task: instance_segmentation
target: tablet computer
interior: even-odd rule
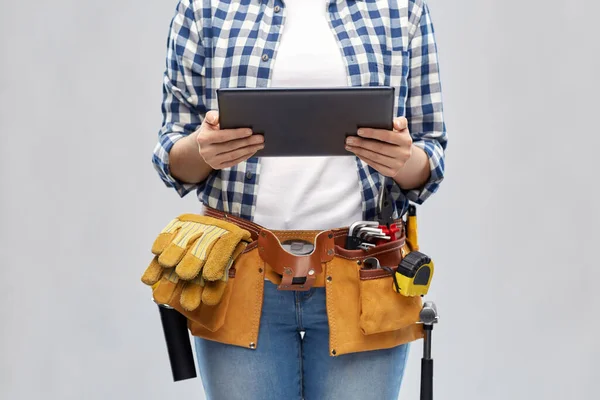
[[[251,128],[255,134],[264,135],[264,148],[254,155],[259,157],[278,156],[348,156],[353,154],[345,150],[345,139],[349,136],[357,136],[357,131],[360,127],[393,130],[393,111],[395,95],[393,87],[337,87],[335,88],[223,88],[217,90],[220,125],[220,129]]]

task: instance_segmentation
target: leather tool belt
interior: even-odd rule
[[[245,253],[258,247],[260,256],[266,264],[265,276],[281,290],[306,291],[313,287],[324,287],[325,278],[323,272],[323,265],[333,259],[336,255],[349,259],[356,259],[358,264],[364,256],[376,256],[383,265],[397,265],[401,260],[398,256],[397,248],[402,245],[402,257],[409,251],[405,245],[404,221],[400,220],[394,221],[400,232],[398,240],[377,247],[372,250],[366,251],[362,257],[356,257],[357,251],[346,250],[344,247],[348,231],[347,227],[325,230],[270,230],[250,221],[230,215],[221,211],[205,206],[205,215],[214,218],[225,220],[249,231],[252,237],[252,242],[247,246]],[[228,272],[231,277],[235,276],[235,267]]]

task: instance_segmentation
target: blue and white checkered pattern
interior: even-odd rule
[[[216,89],[224,87],[269,87],[273,63],[286,15],[285,3],[281,0],[180,0],[170,28],[166,69],[163,88],[164,98],[162,108],[164,119],[153,158],[153,162],[163,181],[183,196],[194,190],[204,204],[250,220],[254,214],[260,169],[260,158],[253,157],[233,167],[212,172],[204,182],[197,184],[186,184],[173,177],[169,169],[169,152],[175,142],[198,129],[206,112],[217,108]],[[447,139],[442,107],[442,99],[436,46],[433,27],[425,0],[323,0],[328,9],[331,30],[337,39],[347,67],[348,85],[353,86],[372,86],[387,85],[395,87],[397,94],[395,112],[397,116],[407,116],[414,144],[424,149],[430,159],[431,177],[424,187],[417,190],[401,190],[390,177],[386,182],[394,200],[397,216],[404,215],[410,201],[421,204],[436,191],[444,175],[444,155]],[[363,217],[370,220],[376,218],[376,197],[384,177],[357,157],[356,162],[363,199]]]

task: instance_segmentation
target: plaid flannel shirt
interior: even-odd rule
[[[195,190],[201,202],[209,206],[252,221],[254,213],[261,165],[259,157],[253,157],[233,167],[214,171],[200,184],[187,184],[173,177],[169,168],[169,152],[176,141],[192,133],[200,126],[207,111],[217,108],[216,88],[225,87],[268,87],[278,42],[285,22],[286,8],[283,0],[180,0],[171,23],[167,46],[167,58],[163,84],[163,123],[153,155],[153,163],[165,185],[175,189],[182,197]],[[330,28],[338,43],[346,65],[349,86],[391,86],[396,89],[395,116],[406,116],[414,145],[423,149],[429,155],[431,176],[423,187],[413,190],[403,190],[390,178],[384,179],[394,201],[396,218],[404,214],[410,202],[421,204],[436,191],[444,175],[444,153],[447,141],[443,112],[436,43],[430,14],[425,0],[322,0],[327,8]],[[384,176],[356,157],[356,170],[347,173],[357,173],[363,198],[363,219],[370,220],[376,218],[376,199]]]

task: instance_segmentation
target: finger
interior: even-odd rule
[[[214,144],[213,151],[216,156],[238,150],[247,147],[256,145],[260,145],[264,144],[264,139],[263,135],[250,135],[252,136],[240,139],[236,139],[225,143]]]
[[[381,165],[383,165],[388,168],[392,168],[392,166],[398,162],[396,158],[383,154],[366,149],[361,147],[347,146],[347,149],[355,154],[360,157],[364,157],[374,161]]]
[[[400,156],[400,152],[403,147],[397,145],[384,142],[378,140],[359,138],[348,138],[347,145],[354,147],[366,149],[379,154],[386,155],[393,158],[397,158]]]
[[[158,259],[159,264],[164,267],[169,268],[175,267],[181,261],[191,244],[203,234],[202,226],[194,223],[186,223],[178,232],[177,236],[173,240],[164,250],[160,255]]]
[[[264,145],[254,145],[221,155],[218,157],[224,157],[224,159],[220,161],[218,169],[223,169],[228,168],[248,159],[258,151],[264,148]]]
[[[206,282],[204,289],[202,293],[202,302],[208,306],[212,306],[216,305],[220,302],[222,298],[227,285],[227,283],[223,281],[219,280],[219,281],[210,282]]]
[[[405,140],[399,132],[378,129],[364,128],[360,128],[357,133],[360,137],[377,140],[388,143],[398,145],[404,144]]]
[[[233,260],[233,254],[241,240],[242,232],[229,232],[218,238],[212,250],[208,255],[205,267],[202,272],[202,277],[208,281],[215,281],[223,278],[224,271]]]
[[[157,256],[155,256],[149,265],[141,278],[142,282],[149,286],[151,286],[158,282],[162,276],[164,270],[162,266],[158,262]]]
[[[202,237],[199,238],[190,248],[190,250],[178,264],[175,271],[181,279],[188,280],[194,279],[199,275],[200,271],[206,263],[207,255],[211,253],[214,245],[220,236],[226,234],[226,230],[220,228],[215,226],[211,226],[206,229]]]
[[[160,233],[153,243],[151,251],[155,255],[160,255],[164,250],[173,240],[179,232],[180,227],[171,232],[166,232]]]
[[[404,130],[408,128],[408,120],[404,117],[399,117],[394,120],[394,129],[398,131],[400,131]]]
[[[213,126],[215,126],[219,124],[219,115],[218,111],[213,110],[206,112],[205,120],[207,123]]]
[[[181,260],[177,265],[175,271],[181,279],[186,280],[191,280],[196,278],[204,265],[205,260],[196,256],[196,249],[204,239],[201,235],[191,247],[191,251],[185,254]]]
[[[193,281],[187,282],[185,283],[180,296],[180,303],[183,309],[190,312],[196,309],[200,306],[203,290],[203,288],[198,279]]]
[[[232,161],[224,164],[220,167],[218,168],[220,169],[224,169],[232,167],[242,162],[247,160],[255,154],[258,150]]]
[[[386,166],[376,162],[376,161],[370,159],[363,156],[359,156],[357,155],[360,159],[384,175],[390,177],[395,175],[394,171]]]
[[[209,129],[201,131],[198,135],[197,141],[200,146],[204,146],[216,143],[223,143],[238,139],[249,137],[253,134],[252,130],[247,128],[240,128],[238,129],[214,130]]]

